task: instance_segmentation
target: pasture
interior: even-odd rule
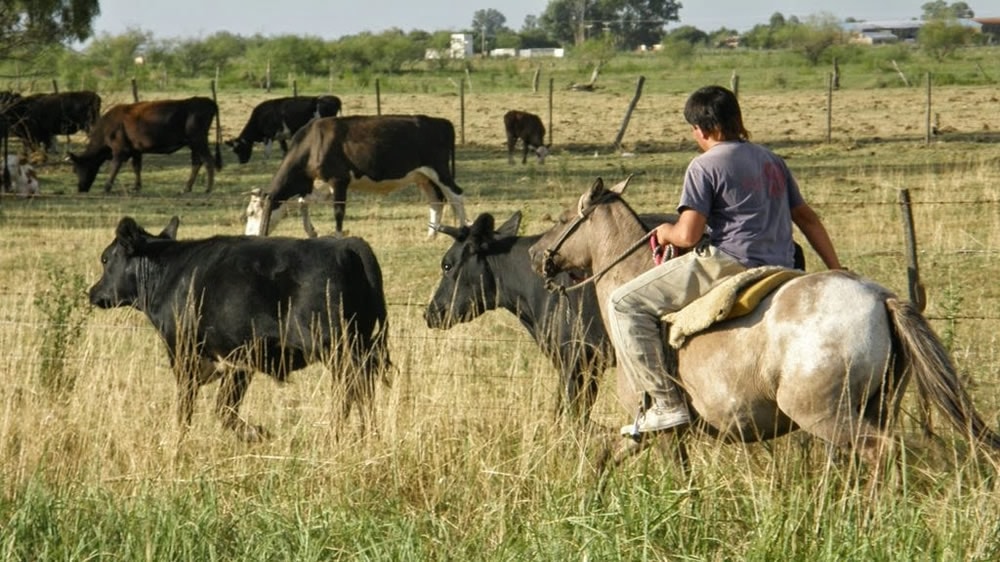
[[[163,346],[144,317],[133,310],[99,311],[73,301],[100,276],[99,256],[124,214],[156,233],[178,214],[180,239],[241,232],[247,190],[266,186],[280,159],[277,146],[268,159],[259,148],[243,167],[226,147],[213,194],[205,194],[203,174],[190,194],[181,194],[189,163],[188,151],[144,158],[144,191],[125,193],[133,178],[125,166],[113,194],[77,195],[70,167],[53,157],[41,169],[42,198],[0,198],[0,349],[0,554],[9,559],[340,559],[434,560],[843,559],[994,559],[999,556],[1000,504],[996,500],[997,458],[974,456],[959,435],[938,423],[933,439],[920,434],[912,385],[898,427],[901,471],[889,473],[876,501],[871,503],[843,464],[829,465],[824,446],[797,434],[759,445],[720,444],[704,437],[689,441],[693,477],[688,480],[672,457],[652,450],[615,472],[599,497],[591,475],[601,433],[552,418],[557,373],[513,317],[500,311],[445,332],[428,330],[421,315],[439,277],[439,261],[451,239],[424,240],[427,206],[414,187],[386,196],[349,192],[345,230],[372,243],[384,272],[395,374],[392,386],[378,388],[376,429],[363,439],[337,434],[331,379],[317,366],[295,373],[285,386],[257,375],[241,411],[249,421],[269,427],[275,438],[254,446],[238,443],[212,416],[214,387],[200,393],[192,429],[180,444],[174,421],[175,386]],[[928,316],[950,349],[977,406],[994,429],[1000,422],[1000,129],[995,86],[950,86],[934,90],[949,132],[924,143],[922,89],[846,90],[836,93],[833,141],[826,144],[825,89],[747,92],[740,97],[753,138],[786,157],[811,205],[822,215],[846,266],[905,296],[907,275],[898,190],[910,189]],[[619,152],[609,149],[635,85],[627,82],[592,93],[557,92],[552,153],[544,165],[507,165],[501,115],[514,107],[546,115],[546,93],[474,92],[466,94],[465,144],[458,148],[457,173],[470,218],[489,211],[501,222],[517,209],[523,211],[522,234],[541,232],[600,175],[610,182],[636,172],[627,199],[641,212],[673,211],[684,168],[696,149],[680,111],[690,86],[670,92],[650,77]],[[383,93],[381,113],[428,113],[461,122],[455,93]],[[262,92],[220,93],[224,139],[236,135]],[[616,430],[628,416],[615,402],[613,373],[608,372],[593,415],[596,425]],[[337,92],[348,115],[376,112],[371,94]],[[76,310],[85,315],[79,334],[53,347],[52,330],[72,320]],[[46,381],[55,348],[65,354],[63,393]],[[311,216],[321,233],[333,232],[332,210],[314,206]],[[289,217],[274,235],[304,236],[299,222]],[[127,96],[103,93],[106,108]],[[816,256],[807,251],[807,267],[820,267]]]

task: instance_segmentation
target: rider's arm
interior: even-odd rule
[[[800,230],[828,268],[833,269],[842,269],[834,246],[822,222],[808,204],[804,203],[791,209],[791,219]]]
[[[657,227],[655,236],[659,245],[671,244],[679,249],[686,249],[695,246],[701,239],[704,233],[707,220],[705,216],[690,208],[684,208],[675,224],[667,223],[662,224]]]

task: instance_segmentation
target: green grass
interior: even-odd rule
[[[48,317],[32,302],[52,288],[52,270],[97,281],[100,253],[123,214],[156,232],[179,214],[181,238],[239,233],[248,188],[266,186],[279,160],[256,152],[250,164],[240,167],[229,156],[213,193],[180,193],[187,172],[188,154],[146,157],[143,193],[124,193],[132,172],[123,169],[115,194],[76,195],[68,165],[53,160],[41,167],[43,198],[0,198],[0,419],[0,555],[7,559],[390,560],[657,560],[661,559],[762,560],[989,560],[997,557],[1000,516],[995,459],[971,454],[966,444],[937,417],[938,439],[921,437],[909,396],[900,422],[900,470],[888,470],[873,502],[845,464],[828,464],[824,446],[802,435],[749,445],[720,444],[704,437],[690,440],[692,475],[687,478],[669,451],[652,450],[614,472],[599,495],[592,468],[604,435],[551,419],[557,380],[553,369],[511,314],[494,313],[446,332],[427,329],[420,314],[435,285],[447,239],[423,240],[427,208],[415,188],[384,196],[350,193],[346,229],[371,241],[384,270],[391,325],[390,349],[399,371],[392,387],[378,389],[376,431],[362,439],[337,434],[334,389],[321,369],[310,366],[282,385],[258,375],[241,411],[276,434],[273,440],[252,447],[234,441],[211,415],[215,384],[201,390],[193,427],[181,443],[174,422],[174,384],[164,349],[147,320],[136,311],[89,311],[81,338],[67,346],[64,368],[76,383],[71,395],[54,400],[39,383]],[[920,88],[884,90],[846,89],[837,95],[834,143],[824,143],[825,91],[819,86],[790,91],[745,91],[742,100],[753,136],[787,157],[808,199],[824,218],[845,263],[853,270],[905,295],[906,268],[898,192],[911,190],[922,278],[929,296],[927,315],[949,342],[963,380],[991,426],[1000,424],[1000,345],[996,336],[1000,322],[1000,152],[988,124],[993,87],[951,86],[935,93],[944,122],[960,129],[924,145]],[[651,75],[626,139],[629,157],[608,148],[635,83],[625,75],[599,93],[556,96],[555,154],[545,165],[507,166],[498,117],[515,103],[544,107],[544,94],[474,91],[467,99],[467,144],[458,150],[458,174],[471,216],[488,211],[502,219],[521,209],[523,233],[540,232],[599,175],[611,180],[639,171],[627,197],[642,212],[672,210],[684,167],[695,151],[679,114],[685,93],[707,77],[697,70],[671,79]],[[457,120],[457,98],[451,93],[412,93],[384,88],[384,112],[430,112]],[[599,427],[616,428],[628,417],[615,401],[613,374],[608,372],[593,416]],[[234,133],[261,92],[220,95],[227,135]],[[344,94],[349,114],[372,109],[368,93]],[[311,213],[322,233],[332,232],[331,212],[322,206]],[[303,236],[296,219],[281,223],[278,235]],[[759,76],[783,71],[760,61]],[[819,260],[808,252],[808,268],[819,268]]]

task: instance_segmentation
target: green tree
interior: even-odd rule
[[[487,52],[495,46],[496,39],[499,34],[511,32],[506,26],[506,17],[500,12],[494,9],[476,10],[473,16],[472,25],[475,47]]]
[[[777,33],[778,43],[782,46],[798,52],[804,56],[809,64],[814,65],[818,64],[830,47],[842,42],[843,33],[836,20],[831,14],[827,16],[817,16],[809,18],[806,23],[786,23]]]
[[[89,64],[98,69],[102,69],[105,75],[115,81],[127,80],[135,76],[139,70],[136,63],[137,57],[145,55],[153,37],[151,32],[138,29],[131,28],[118,35],[102,34],[88,45],[85,52],[88,56]]]
[[[707,33],[691,25],[684,25],[668,32],[664,37],[664,41],[679,41],[688,43],[692,45],[702,45],[707,44],[709,37]]]
[[[66,43],[88,39],[92,34],[92,21],[100,13],[99,0],[0,0],[0,58],[6,59],[32,55],[37,48],[55,43]]]
[[[956,2],[949,5],[945,0],[934,0],[921,5],[922,13],[921,19],[929,21],[930,20],[957,18],[970,18],[974,17],[974,12],[966,2]]]
[[[958,23],[955,18],[936,18],[926,22],[919,30],[917,40],[920,48],[940,62],[952,55],[955,51],[971,42],[973,33],[971,29]]]
[[[540,26],[554,39],[579,46],[586,40],[609,32],[618,46],[631,49],[641,44],[652,44],[662,40],[665,25],[671,21],[679,21],[679,11],[681,4],[675,0],[551,0],[539,20]]]

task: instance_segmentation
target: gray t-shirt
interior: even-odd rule
[[[766,265],[793,267],[794,251],[790,210],[804,203],[798,186],[784,161],[768,149],[750,142],[728,141],[718,144],[692,160],[686,171],[678,212],[689,208],[706,216],[710,233],[711,243],[747,267]]]

